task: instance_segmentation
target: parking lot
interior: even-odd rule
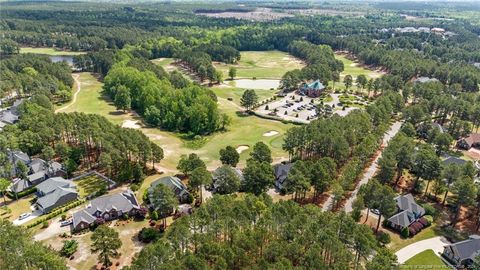
[[[255,111],[256,113],[265,115],[278,117],[284,120],[303,123],[308,123],[312,120],[318,118],[316,107],[322,100],[319,98],[312,98],[305,96],[301,96],[294,92],[292,92],[283,97],[279,97],[275,100],[266,104],[259,106]],[[324,104],[330,106],[333,110],[332,112],[342,116],[344,116],[358,108],[353,106],[344,108],[340,101],[341,94],[330,94],[328,98],[325,99]]]

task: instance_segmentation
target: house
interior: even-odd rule
[[[400,232],[406,228],[408,228],[410,235],[414,235],[426,226],[428,225],[428,221],[422,217],[426,214],[424,208],[417,204],[412,194],[407,194],[398,196],[395,199],[397,206],[398,211],[395,215],[391,216],[388,220],[390,226]]]
[[[189,200],[190,196],[186,186],[183,184],[179,178],[172,176],[165,176],[167,177],[162,177],[152,182],[151,186],[148,190],[149,198],[152,198],[154,188],[160,184],[162,184],[170,188],[175,194],[180,202],[185,202]]]
[[[298,91],[298,92],[300,95],[304,95],[312,98],[319,97],[324,92],[325,88],[325,86],[318,80],[315,81],[311,83],[303,83]]]
[[[451,263],[455,266],[459,268],[466,267],[468,268],[473,262],[473,261],[476,256],[480,256],[480,235],[470,235],[469,239],[449,245],[444,247],[443,256]]]
[[[472,148],[479,148],[480,150],[480,133],[473,133],[468,136],[469,137],[463,138],[457,141],[457,147],[466,150],[468,150]]]
[[[212,174],[212,186],[211,186],[213,191],[216,192],[217,189],[219,185],[218,182],[218,178],[222,167],[218,167]],[[235,167],[231,167],[229,166],[226,168],[231,168],[231,169],[234,173],[240,180],[241,185],[243,185],[244,181],[244,179],[243,172],[239,169]]]
[[[88,228],[94,223],[97,218],[100,218],[106,221],[116,219],[126,214],[130,216],[136,215],[141,207],[136,197],[132,191],[129,189],[123,192],[99,197],[91,201],[89,205],[84,209],[78,211],[73,214],[73,230],[77,231]]]
[[[8,110],[7,110],[0,113],[0,121],[1,121],[7,124],[12,124],[16,123],[19,119],[19,116],[15,114],[12,111]]]
[[[424,77],[419,77],[412,81],[415,83],[425,83],[434,82],[438,82],[438,79],[434,78]]]
[[[283,190],[284,187],[287,180],[288,174],[293,165],[293,163],[284,163],[286,164],[281,163],[279,164],[274,165],[275,183],[275,187],[279,190]]]
[[[36,208],[40,210],[44,213],[47,213],[54,209],[76,200],[78,199],[78,193],[76,189],[76,185],[71,180],[67,180],[61,177],[54,177],[48,179],[37,185],[37,194],[38,198],[36,204]]]
[[[446,157],[447,158],[442,161],[443,166],[447,166],[451,164],[456,164],[460,166],[464,166],[468,161],[463,159],[447,155]]]

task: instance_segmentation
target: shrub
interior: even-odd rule
[[[96,226],[97,225],[98,226],[103,224],[105,223],[105,219],[101,218],[96,218],[94,222]]]
[[[402,238],[408,238],[409,236],[409,231],[408,227],[406,227],[402,229],[401,234]]]
[[[75,240],[66,240],[63,242],[63,246],[60,252],[62,256],[69,257],[71,256],[77,251],[78,247],[78,242]]]
[[[137,191],[139,189],[139,185],[135,184],[132,184],[130,187],[133,192]]]
[[[149,243],[158,239],[159,237],[160,239],[161,234],[159,231],[154,228],[142,228],[138,235],[138,239],[142,242],[147,243]]]
[[[376,236],[377,241],[384,245],[386,245],[390,243],[391,242],[391,238],[389,234],[384,232],[379,232]]]
[[[426,225],[430,226],[433,222],[433,217],[430,215],[425,215],[424,217],[426,221],[427,219],[428,224]]]
[[[187,197],[182,201],[182,203],[191,204],[193,202],[194,198],[192,195],[193,194],[188,193]]]
[[[265,110],[269,110],[269,106],[267,104],[265,107]]]
[[[61,219],[63,221],[65,221],[67,216],[65,215],[67,214],[62,214]]]
[[[428,216],[436,217],[437,213],[437,211],[432,205],[428,204],[423,204],[422,206],[425,210],[425,215],[430,215]]]
[[[137,212],[136,215],[138,218],[143,219],[145,218],[148,212],[148,211],[145,207],[141,207]]]
[[[46,220],[45,219],[42,223],[42,228],[47,228],[49,225],[48,221]]]
[[[11,192],[10,191],[6,193],[9,198],[14,199],[24,197],[33,193],[36,192],[36,188],[34,187],[28,189],[18,193],[15,196],[15,193]]]
[[[287,111],[286,112],[285,110],[284,115],[287,115]]]
[[[153,220],[158,220],[159,218],[157,211],[152,211],[150,214],[150,218]]]

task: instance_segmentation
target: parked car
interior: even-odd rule
[[[20,215],[18,219],[21,220],[22,220],[32,215],[30,214],[32,213],[24,213]]]
[[[60,227],[68,226],[73,223],[73,220],[72,219],[68,219],[70,220],[61,221],[60,225],[62,226]]]
[[[380,211],[377,209],[371,209],[370,211],[375,214],[378,215],[380,215]]]

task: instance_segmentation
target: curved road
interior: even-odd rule
[[[72,74],[72,78],[73,78],[76,84],[76,90],[73,96],[73,98],[71,102],[70,102],[66,105],[62,107],[55,110],[55,113],[57,113],[65,110],[71,106],[71,105],[75,104],[77,97],[78,94],[81,90],[81,84],[79,80],[79,74]]]
[[[352,211],[352,204],[356,198],[358,192],[361,186],[367,183],[375,174],[377,170],[378,166],[378,161],[381,156],[381,152],[375,159],[367,170],[366,170],[364,175],[356,187],[351,196],[346,202],[345,206],[345,210],[347,213]],[[384,135],[383,142],[383,147],[387,146],[389,141],[398,133],[401,127],[402,123],[401,121],[397,121],[392,124],[389,131]],[[324,204],[322,208],[323,211],[327,211],[331,209],[333,201],[333,195],[330,195],[326,202]]]

